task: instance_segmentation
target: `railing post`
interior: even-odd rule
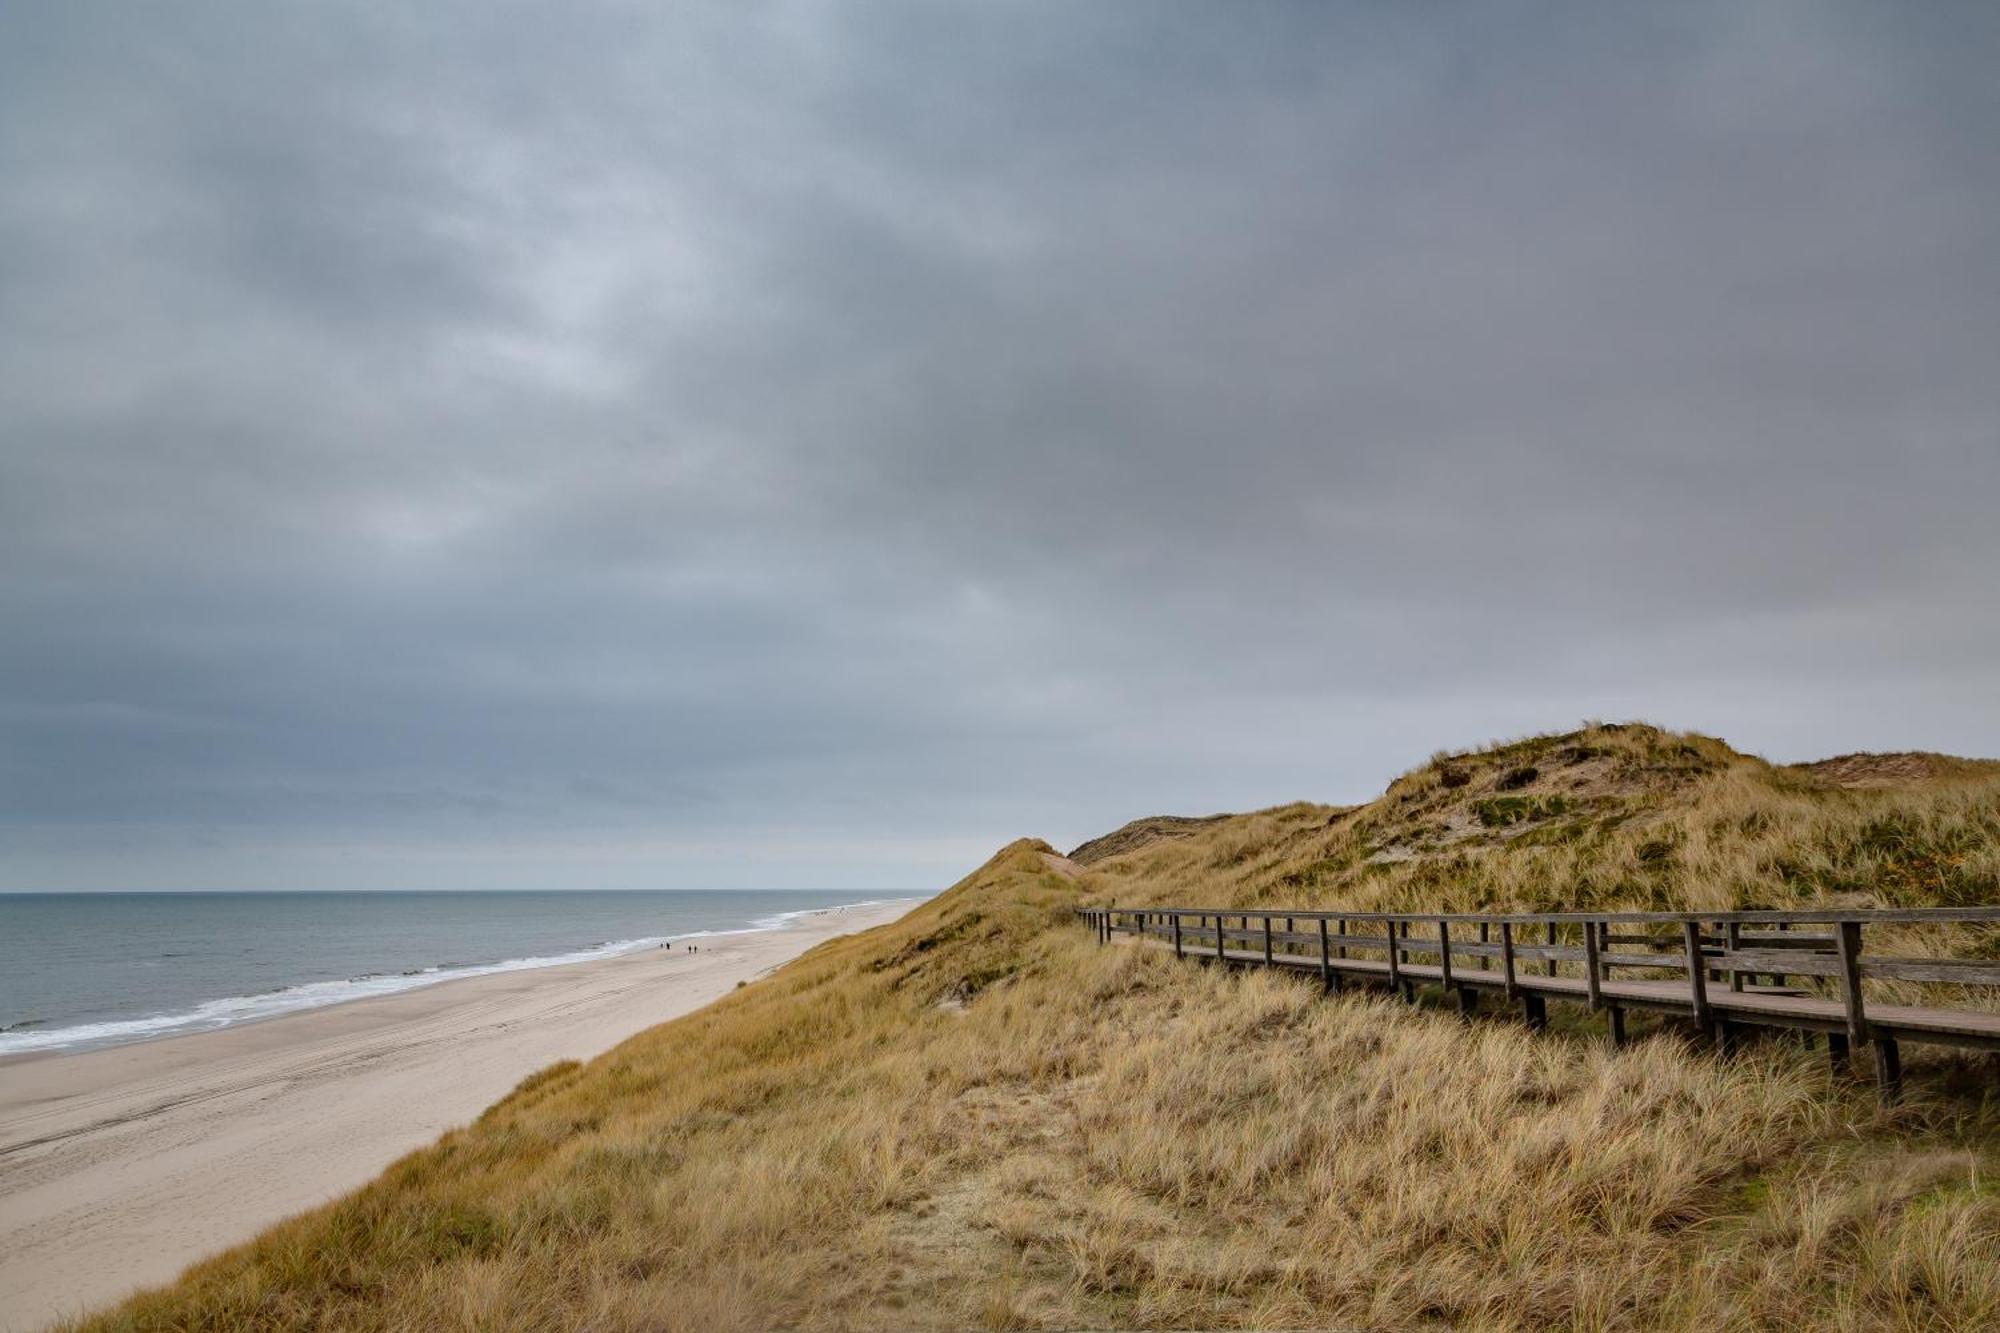
[[[1861,922],[1849,920],[1837,923],[1837,944],[1843,1001],[1847,1028],[1847,1040],[1850,1048],[1870,1040],[1870,1034],[1865,1015],[1865,1006],[1858,965],[1861,952]]]
[[[1545,943],[1552,948],[1557,944],[1557,938],[1558,930],[1557,923],[1551,921],[1546,924],[1546,938]],[[1557,961],[1552,957],[1545,960],[1545,972],[1549,977],[1558,975]]]
[[[1597,922],[1584,922],[1584,937],[1586,977],[1586,989],[1589,1009],[1594,1012],[1600,1010],[1603,1006],[1599,973],[1600,943]]]
[[[1385,928],[1387,939],[1389,978],[1392,989],[1400,990],[1401,985],[1399,941],[1397,935],[1397,923],[1385,917],[1382,923]]]
[[[1742,992],[1744,988],[1744,975],[1739,969],[1738,960],[1732,956],[1741,951],[1741,924],[1735,921],[1731,921],[1724,924],[1726,952],[1731,955],[1728,965],[1728,979],[1729,989],[1733,992]]]
[[[1517,983],[1512,924],[1509,920],[1500,922],[1505,995],[1510,1001],[1518,997],[1519,989]]]
[[[1171,916],[1173,944],[1177,959],[1183,957],[1182,922],[1180,913],[1176,910]]]
[[[1216,958],[1218,962],[1226,962],[1224,916],[1218,912],[1215,916],[1216,940]]]
[[[1482,919],[1479,924],[1479,939],[1482,944],[1490,944],[1490,923]],[[1491,971],[1491,961],[1489,953],[1482,951],[1479,957],[1479,970],[1486,971]]]
[[[1267,913],[1263,918],[1263,957],[1264,965],[1269,969],[1273,964],[1273,939],[1272,918]]]
[[[1453,984],[1448,922],[1440,917],[1439,924],[1439,949],[1441,982],[1445,990],[1449,993]]]
[[[1342,942],[1338,947],[1337,956],[1343,960],[1348,957],[1346,939],[1348,932],[1348,919],[1342,917],[1339,921],[1339,933],[1342,938]]]
[[[1323,991],[1330,990],[1332,986],[1332,973],[1330,964],[1327,920],[1322,916],[1318,921],[1319,949],[1319,970]]]
[[[1684,943],[1691,990],[1691,999],[1695,1024],[1704,1030],[1711,1030],[1713,1026],[1707,995],[1706,969],[1701,953],[1701,939],[1699,922],[1687,919],[1683,924]]]

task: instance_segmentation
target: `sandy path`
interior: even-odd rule
[[[784,930],[703,939],[699,953],[647,951],[605,960],[472,978],[220,1031],[75,1054],[0,1063],[0,1331],[28,1329],[175,1276],[188,1263],[363,1183],[396,1158],[472,1118],[530,1073],[559,1059],[592,1057],[639,1030],[694,1009],[824,939],[895,919],[910,903],[803,917]]]

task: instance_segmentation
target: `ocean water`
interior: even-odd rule
[[[473,975],[574,962],[722,934],[781,929],[805,915],[838,905],[896,900],[907,895],[848,891],[363,892],[0,894],[0,1056],[81,1049],[205,1030]]]

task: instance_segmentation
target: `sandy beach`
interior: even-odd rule
[[[363,1183],[397,1157],[468,1121],[530,1073],[560,1059],[593,1057],[636,1032],[699,1007],[825,939],[895,919],[911,906],[905,902],[803,916],[782,930],[701,939],[699,952],[650,950],[604,960],[470,978],[218,1031],[106,1049],[0,1063],[0,1331],[31,1329],[175,1276],[187,1264]]]

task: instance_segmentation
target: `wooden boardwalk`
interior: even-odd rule
[[[1542,1027],[1551,998],[1605,1013],[1610,1041],[1623,1043],[1627,1009],[1689,1018],[1726,1049],[1748,1028],[1774,1028],[1824,1034],[1837,1065],[1863,1044],[1872,1047],[1881,1092],[1892,1097],[1901,1089],[1901,1041],[2000,1051],[2000,1014],[1971,1007],[1923,1007],[1888,1003],[1867,994],[1869,979],[1958,987],[2000,987],[2000,963],[1979,959],[1878,956],[1864,952],[1864,932],[1872,926],[2000,926],[2000,908],[1698,913],[1405,914],[1283,909],[1152,908],[1081,908],[1103,943],[1123,933],[1158,942],[1184,957],[1230,965],[1286,968],[1316,975],[1330,992],[1350,983],[1389,987],[1414,1000],[1418,986],[1438,987],[1469,1014],[1490,994],[1519,1005],[1529,1024]]]

